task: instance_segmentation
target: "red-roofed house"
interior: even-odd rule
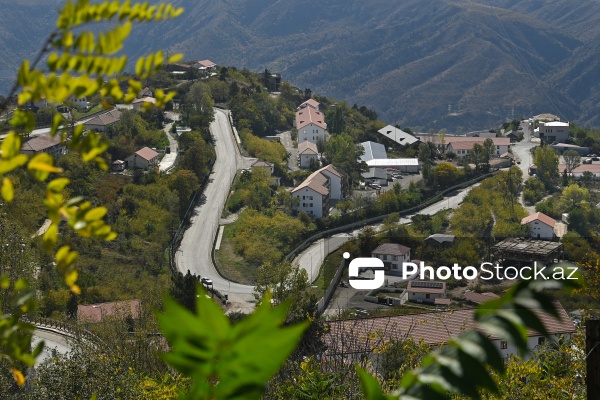
[[[446,152],[452,152],[457,155],[458,158],[464,158],[468,157],[474,145],[479,144],[483,146],[483,144],[487,138],[479,137],[461,137],[460,139],[455,137],[446,137],[447,146],[446,148]],[[505,137],[496,137],[490,138],[493,142],[495,147],[493,155],[497,157],[505,153],[507,153],[510,145],[510,139]]]
[[[317,110],[318,111],[320,111],[320,103],[315,100],[311,98],[311,99],[308,100],[304,102],[298,106],[298,110],[303,109],[301,108],[311,107]]]
[[[141,308],[141,304],[140,300],[131,300],[129,301],[124,301],[85,305],[79,305],[77,311],[78,321],[84,324],[97,323],[103,322],[108,319],[123,319],[129,317],[136,319],[140,318]]]
[[[86,129],[104,132],[107,126],[117,123],[121,119],[122,113],[118,109],[114,109],[107,112],[96,116],[84,123]]]
[[[137,99],[132,102],[132,105],[134,110],[138,110],[145,107],[145,104],[154,105],[156,104],[156,99],[152,97],[143,97]]]
[[[540,239],[553,240],[555,236],[554,233],[554,229],[556,222],[554,219],[540,212],[538,212],[522,219],[521,224],[527,224],[530,232],[530,237],[536,239]]]
[[[198,61],[194,66],[199,69],[202,70],[211,71],[211,72],[216,70],[217,64],[209,60],[201,60],[203,61]]]
[[[292,191],[292,195],[300,200],[296,208],[299,211],[304,211],[308,214],[317,218],[320,218],[328,214],[330,206],[329,199],[342,199],[346,193],[346,175],[338,170],[331,164],[314,172],[304,181]]]
[[[127,165],[130,168],[146,169],[151,168],[158,166],[159,162],[159,153],[147,147],[144,147],[126,159]]]
[[[572,176],[576,178],[581,178],[585,172],[588,172],[592,174],[597,178],[599,178],[600,176],[600,164],[583,164],[578,166],[572,170]]]
[[[36,137],[29,140],[23,144],[21,149],[21,153],[31,155],[33,155],[41,152],[45,152],[51,155],[55,158],[57,158],[67,153],[66,147],[61,141],[60,137],[58,135],[54,137],[42,135]]]
[[[446,283],[437,281],[428,281],[412,280],[408,282],[407,288],[408,300],[420,303],[426,303],[435,304],[435,299],[444,299],[446,296]]]
[[[298,143],[301,143],[305,141],[309,141],[316,144],[320,140],[325,142],[325,135],[326,125],[323,113],[310,106],[306,107],[296,111],[295,126],[298,132]]]

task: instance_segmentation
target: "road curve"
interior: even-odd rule
[[[215,109],[215,119],[210,126],[210,131],[213,137],[216,154],[216,160],[207,184],[203,192],[199,204],[194,211],[189,228],[185,232],[180,246],[175,256],[177,268],[181,273],[186,274],[188,270],[193,274],[212,279],[214,288],[228,296],[233,309],[247,312],[254,308],[253,286],[239,284],[229,281],[219,275],[212,261],[211,254],[214,242],[219,225],[219,219],[238,167],[243,165],[243,160],[235,143],[228,118],[228,111]]]

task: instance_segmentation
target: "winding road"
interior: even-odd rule
[[[209,127],[215,144],[216,160],[199,205],[195,208],[189,228],[185,232],[180,247],[175,256],[177,268],[181,273],[186,274],[188,270],[193,274],[211,279],[215,289],[224,294],[228,294],[230,305],[227,310],[234,311],[251,312],[254,308],[253,286],[243,285],[229,281],[219,275],[212,261],[211,255],[215,239],[219,226],[219,219],[226,201],[229,191],[237,170],[249,163],[241,155],[235,141],[229,120],[228,111],[215,109],[215,119]]]

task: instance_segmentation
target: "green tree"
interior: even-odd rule
[[[568,150],[563,153],[563,157],[565,164],[565,170],[567,174],[569,174],[577,167],[581,164],[581,158],[580,154],[573,150]]]
[[[200,186],[198,179],[195,173],[189,170],[182,169],[177,171],[169,176],[169,187],[173,190],[177,192],[179,199],[179,212],[180,218],[184,216],[186,212],[192,196],[194,193]]]
[[[558,169],[559,157],[555,150],[548,146],[543,146],[535,148],[534,157],[534,163],[537,168],[537,176],[544,184],[547,190],[553,190],[558,180]]]
[[[324,155],[328,162],[339,168],[349,176],[349,182],[358,182],[360,179],[360,175],[368,170],[368,168],[365,162],[359,159],[360,156],[364,154],[364,148],[359,144],[355,144],[351,136],[344,133],[332,137],[329,141],[325,143],[325,150]]]
[[[210,124],[214,119],[214,101],[211,93],[211,89],[207,84],[200,82],[193,83],[184,99],[184,103],[182,106],[184,121],[187,121],[192,128],[196,129],[207,130]]]

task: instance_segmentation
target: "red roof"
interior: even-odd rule
[[[312,123],[313,124],[326,130],[324,119],[324,115],[319,111],[311,107],[306,107],[296,112],[296,129],[300,129]]]
[[[308,141],[305,141],[298,144],[298,153],[301,154],[318,154],[318,150],[317,145],[313,143]]]
[[[303,108],[307,106],[314,107],[312,108],[318,109],[320,105],[321,104],[312,98],[300,104],[299,108]]]
[[[372,251],[372,254],[378,254],[393,255],[402,256],[406,254],[410,251],[409,247],[394,243],[386,243],[379,245],[376,249]]]
[[[53,137],[49,136],[42,135],[31,139],[22,145],[22,151],[38,152],[43,151],[57,145],[61,143],[61,139],[59,135]]]
[[[134,153],[136,154],[144,159],[149,161],[153,159],[159,155],[157,152],[147,147],[145,147]]]
[[[541,222],[553,228],[555,227],[556,221],[552,218],[540,212],[536,213],[522,219],[521,224],[527,224],[536,220]]]
[[[596,173],[600,173],[600,164],[582,164],[572,170],[573,173],[582,173],[587,172]]]
[[[77,311],[79,321],[86,323],[96,323],[101,322],[108,317],[117,317],[122,318],[130,316],[135,319],[139,318],[141,305],[140,300],[132,300],[126,301],[104,303],[87,305],[79,305]]]
[[[482,293],[478,293],[471,291],[469,291],[465,293],[465,300],[472,302],[476,304],[480,304],[486,302],[486,301],[495,299],[499,298],[499,296],[495,294],[490,292]]]

